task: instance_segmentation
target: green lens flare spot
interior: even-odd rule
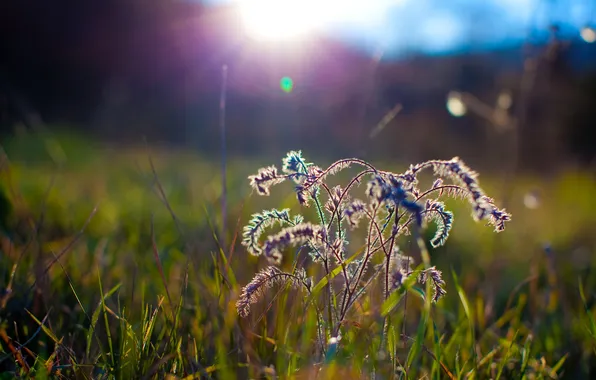
[[[291,78],[286,76],[287,77],[283,77],[280,81],[280,87],[284,92],[288,93],[292,91],[294,86],[293,81]]]

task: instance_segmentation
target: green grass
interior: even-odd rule
[[[429,306],[412,290],[392,308],[373,295],[364,297],[352,313],[337,351],[323,363],[316,357],[317,315],[299,292],[283,286],[272,288],[247,319],[238,319],[234,305],[241,289],[265,263],[241,250],[237,235],[252,213],[274,206],[299,210],[293,196],[252,197],[246,176],[276,159],[230,160],[228,241],[237,242],[226,253],[219,250],[214,234],[219,223],[219,163],[188,153],[154,149],[107,150],[73,137],[53,145],[44,139],[22,138],[5,142],[7,160],[0,161],[0,373],[0,379],[21,376],[79,378],[312,378],[315,372],[322,378],[371,378],[373,371],[381,378],[391,378],[391,373],[402,373],[405,378],[590,378],[596,371],[595,293],[596,223],[596,177],[570,169],[546,181],[527,175],[512,184],[512,198],[507,208],[514,216],[506,231],[497,235],[485,226],[474,222],[463,202],[447,202],[456,217],[448,244],[430,252],[432,263],[445,273],[448,295],[436,305]],[[502,186],[499,177],[481,172],[480,181],[487,193],[498,197]],[[389,318],[390,334],[386,343],[395,355],[378,355],[385,312]],[[541,192],[541,206],[533,210],[524,207],[523,195],[536,188]],[[148,158],[152,159],[168,205],[155,182]],[[383,168],[401,170],[406,164],[388,164]],[[550,254],[543,249],[547,242],[553,250]],[[395,329],[405,321],[405,332]]]

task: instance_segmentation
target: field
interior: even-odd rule
[[[443,273],[447,294],[432,306],[421,297],[422,289],[409,288],[388,315],[389,334],[385,334],[383,313],[387,311],[377,284],[354,306],[341,330],[341,341],[324,346],[322,355],[317,346],[320,325],[318,307],[325,301],[308,299],[303,293],[282,284],[268,288],[247,318],[240,318],[235,307],[242,288],[267,264],[265,259],[249,255],[240,243],[242,231],[252,214],[270,208],[301,210],[291,185],[279,184],[268,198],[252,193],[247,177],[266,165],[281,165],[282,157],[230,158],[227,201],[228,213],[224,250],[219,243],[221,189],[218,159],[164,148],[106,148],[75,137],[55,140],[28,136],[5,140],[0,160],[0,379],[16,376],[43,378],[232,378],[374,378],[559,378],[588,379],[596,374],[596,274],[592,269],[596,263],[596,175],[570,167],[546,178],[526,174],[506,183],[497,175],[480,171],[479,181],[486,193],[513,215],[504,232],[496,233],[483,222],[474,222],[467,201],[459,199],[445,201],[454,216],[453,229],[445,246],[434,249],[427,243],[432,263]],[[411,236],[402,236],[401,250],[416,257],[416,240]],[[403,172],[410,163],[374,163],[382,169]],[[302,152],[324,168],[333,161],[317,158],[316,152]],[[320,286],[321,272],[311,265],[308,272]],[[281,267],[288,271],[296,261],[288,254]],[[436,228],[432,223],[422,237],[428,243]]]

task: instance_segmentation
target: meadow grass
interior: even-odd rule
[[[235,307],[243,287],[267,264],[265,260],[249,255],[240,243],[242,231],[253,213],[273,207],[301,211],[291,187],[267,198],[252,196],[247,176],[270,162],[264,157],[257,160],[230,160],[228,251],[220,251],[216,237],[220,188],[218,164],[192,154],[153,149],[125,150],[86,149],[79,155],[81,141],[64,145],[62,159],[48,155],[30,156],[25,146],[12,141],[5,144],[0,165],[1,217],[0,274],[3,287],[0,302],[0,377],[73,378],[315,378],[418,378],[590,378],[595,373],[596,331],[594,296],[596,277],[592,271],[596,241],[592,231],[596,223],[596,180],[592,174],[569,170],[546,181],[527,175],[516,180],[508,210],[515,216],[504,232],[497,235],[491,229],[473,221],[464,201],[445,202],[456,218],[447,245],[428,249],[433,265],[443,272],[446,294],[437,304],[428,305],[416,289],[409,289],[387,315],[389,332],[385,336],[381,291],[363,295],[344,322],[340,344],[328,346],[326,356],[319,356],[320,312],[306,304],[303,293],[281,282],[264,293],[247,318],[239,318]],[[499,202],[500,179],[481,172],[482,187]],[[523,204],[524,195],[536,189],[540,191],[540,206],[531,210]],[[402,250],[407,254],[417,252],[416,240],[405,238]],[[379,166],[399,173],[407,169],[405,163]],[[432,227],[421,236],[428,243],[435,233]],[[285,262],[281,268],[291,272],[291,262]]]

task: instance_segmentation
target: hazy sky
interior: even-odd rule
[[[548,26],[553,23],[559,24],[563,36],[579,36],[579,31],[583,26],[596,24],[596,0],[392,0],[371,0],[367,2],[362,0],[319,0],[314,2],[312,14],[320,14],[326,6],[335,23],[318,32],[338,38],[371,51],[383,48],[388,56],[397,56],[410,52],[420,52],[433,54],[450,53],[460,51],[491,48],[518,43],[529,38],[540,40],[548,37]],[[282,24],[296,19],[296,14],[274,15],[270,17],[282,19]],[[213,6],[247,0],[203,0]],[[331,11],[335,4],[342,4]],[[302,5],[309,0],[301,0]]]

